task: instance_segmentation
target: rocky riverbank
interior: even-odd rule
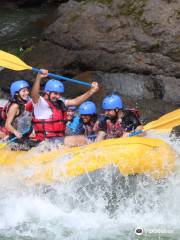
[[[42,30],[43,34],[39,38],[35,45],[28,46],[32,50],[22,56],[29,65],[46,68],[53,72],[78,78],[81,80],[88,81],[96,80],[101,84],[102,90],[101,99],[107,92],[118,91],[129,102],[144,102],[145,113],[151,114],[147,107],[155,114],[177,107],[180,103],[180,13],[180,2],[177,0],[93,0],[76,1],[70,0],[68,1],[42,1],[51,4],[54,2],[58,3],[57,10],[53,12],[53,18]],[[23,72],[19,73],[11,72],[6,70],[1,72],[1,76],[4,82],[20,77],[31,79],[32,73]],[[84,89],[74,86],[72,93],[72,85],[67,85],[67,89],[69,88],[73,95],[83,91]],[[100,100],[97,96],[95,100]]]

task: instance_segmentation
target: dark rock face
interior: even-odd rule
[[[12,7],[16,7],[14,6],[21,7],[30,7],[41,6],[43,4],[59,3],[62,3],[68,1],[66,0],[2,0],[1,2],[4,4],[6,4],[6,6],[11,8]]]
[[[146,113],[156,115],[156,109],[159,107],[158,113],[161,114],[165,111],[169,111],[173,107],[179,106],[180,102],[180,0],[92,0],[76,1],[70,0],[68,1],[58,1],[61,3],[58,9],[55,22],[48,27],[39,43],[33,47],[32,51],[25,56],[25,60],[29,65],[41,68],[47,68],[50,72],[54,72],[61,75],[76,76],[75,78],[85,81],[98,81],[102,87],[101,92],[95,96],[94,100],[99,103],[108,92],[117,91],[124,97],[126,103],[129,105],[136,102],[143,106],[142,102],[146,101],[145,108],[147,107]],[[8,79],[15,79],[22,78],[32,79],[32,73],[25,71],[20,73],[11,72]],[[66,90],[71,96],[75,96],[85,90],[77,85],[72,88],[72,84],[67,84]],[[7,71],[3,71],[1,75],[6,81]],[[88,77],[85,76],[88,71]],[[81,74],[85,71],[85,75]]]
[[[42,0],[29,0],[31,1],[25,0],[20,0],[22,1],[17,1],[17,5],[20,7],[30,7],[35,6],[39,6],[43,3],[48,1]]]
[[[61,66],[63,73],[76,74],[86,70],[95,71],[101,71],[101,77],[107,83],[125,94],[138,98],[154,99],[161,99],[165,101],[180,102],[180,11],[180,0],[167,1],[163,0],[121,0],[73,1],[71,0],[64,4],[61,4],[58,10],[57,20],[47,29],[44,35],[44,41],[41,42],[32,54],[31,59],[36,62],[37,56],[41,57],[41,63],[45,66],[52,67],[56,69]],[[46,53],[43,53],[44,49],[48,49]]]
[[[105,84],[107,91],[119,89],[118,90],[119,92],[126,95],[128,97],[138,99],[163,99],[168,102],[174,101],[174,99],[177,103],[179,99],[179,95],[180,81],[173,77],[165,77],[161,75],[153,76],[154,75],[146,76],[140,75],[132,73],[100,73],[96,72],[96,76],[94,79],[101,81],[104,86]],[[173,86],[177,86],[176,90]]]

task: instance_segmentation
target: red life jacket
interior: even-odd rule
[[[7,117],[7,113],[6,108],[7,110],[7,104],[3,107],[4,106],[0,106],[0,119],[5,121]]]
[[[106,122],[107,129],[106,132],[106,139],[113,138],[118,138],[123,136],[124,130],[121,125],[121,121],[118,119],[114,124],[111,120],[107,119]]]
[[[4,111],[4,107],[2,106],[0,106],[0,131],[6,134],[8,134],[8,132],[4,126],[5,124],[6,112]]]
[[[33,104],[31,99],[30,101],[28,101],[25,105],[25,110],[29,112],[33,112]]]
[[[66,126],[65,124],[67,117],[66,118],[65,106],[63,110],[64,103],[63,102],[59,100],[59,102],[62,106],[63,107],[59,109],[54,106],[50,101],[47,101],[48,104],[52,111],[52,117],[48,119],[36,119],[34,116],[33,121],[35,134],[37,139],[41,141],[45,140],[47,138],[60,137],[64,137],[65,133]]]
[[[118,138],[123,136],[123,134],[125,131],[122,121],[122,119],[116,119],[118,120],[113,123],[110,119],[106,119],[105,117],[106,124],[105,122],[106,126],[106,139],[113,138]],[[140,118],[140,114],[138,109],[130,109],[126,110],[129,111],[133,113],[137,118],[138,119]]]
[[[29,101],[25,104],[20,104],[17,100],[13,99],[12,98],[9,102],[8,101],[4,107],[0,106],[0,118],[4,120],[5,122],[7,118],[7,114],[9,110],[9,109],[13,103],[17,103],[19,106],[19,111],[20,109],[19,115],[25,110],[29,112],[32,112],[33,108],[33,105],[31,100]]]

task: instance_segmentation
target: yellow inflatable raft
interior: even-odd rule
[[[0,162],[1,168],[6,169],[6,171],[26,173],[26,179],[38,183],[49,183],[62,181],[66,178],[70,179],[79,176],[104,168],[109,165],[113,165],[117,167],[122,175],[126,176],[133,174],[149,174],[156,179],[165,177],[173,171],[175,167],[175,152],[170,147],[170,146],[163,141],[158,139],[150,138],[133,137],[131,138],[123,138],[107,140],[101,142],[90,144],[86,146],[66,149],[62,148],[49,151],[43,151],[37,148],[28,152],[10,151],[5,148],[0,150]]]

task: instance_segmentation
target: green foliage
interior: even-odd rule
[[[112,4],[112,0],[95,0],[95,2],[108,5]]]
[[[114,17],[113,14],[109,14],[105,16],[107,17],[105,18],[110,19]]]
[[[15,47],[11,46],[7,46],[9,47],[5,47],[1,50],[8,52],[12,54],[20,57],[21,55],[22,57],[22,52],[21,52],[19,47],[13,46]]]
[[[180,10],[179,9],[175,11],[175,15],[178,20],[180,20]]]
[[[152,22],[148,22],[144,16],[143,17],[144,12],[144,8],[147,0],[125,0],[124,3],[119,6],[119,15],[123,15],[128,16],[133,18],[139,23],[140,23],[144,31],[150,31],[153,27],[156,24]]]
[[[121,15],[132,16],[136,19],[140,19],[140,18],[143,14],[144,10],[143,8],[145,5],[145,1],[147,0],[126,0],[123,5],[122,4],[119,8],[119,12]]]
[[[153,27],[155,24],[156,23],[151,22],[147,22],[145,19],[141,21],[142,27],[144,31],[150,31]]]
[[[106,5],[108,5],[112,4],[113,0],[75,0],[78,2],[89,3],[93,2],[91,3],[98,3]]]
[[[34,46],[29,47],[24,50],[20,47],[14,47],[16,46],[12,47],[13,46],[9,47],[10,46],[3,48],[3,50],[12,54],[18,57],[22,57],[26,55],[28,53],[32,51],[33,47]]]
[[[70,12],[68,18],[69,16],[69,21],[71,22],[75,22],[80,16],[76,11],[72,11]]]

